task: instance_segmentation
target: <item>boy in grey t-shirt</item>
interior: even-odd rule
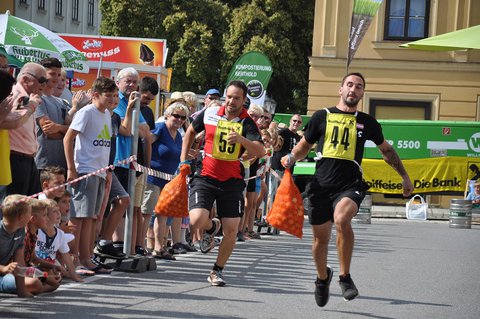
[[[88,174],[108,166],[110,149],[111,121],[109,108],[113,105],[112,101],[116,99],[117,94],[117,87],[114,81],[104,77],[97,78],[92,87],[92,104],[86,106],[77,112],[64,138],[65,155],[67,162],[67,178],[70,182],[82,175]],[[94,231],[94,218],[98,214],[103,198],[105,186],[105,172],[78,181],[71,186],[72,199],[70,223],[75,226],[75,237],[72,247],[72,254],[79,258],[76,266],[81,265],[98,273],[109,273],[110,271],[100,266],[96,266],[90,259],[93,253],[92,235]],[[73,143],[75,139],[75,147]]]
[[[21,195],[9,195],[3,202],[2,208],[3,212],[3,218],[0,224],[0,292],[11,293],[17,293],[18,296],[24,298],[33,297],[33,294],[26,289],[25,282],[25,278],[20,276],[15,276],[19,266],[24,266],[24,249],[25,227],[30,219],[31,213],[31,208],[25,196]]]

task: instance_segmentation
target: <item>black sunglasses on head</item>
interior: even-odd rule
[[[34,74],[29,72],[25,72],[25,74],[27,74],[35,78],[40,84],[47,83],[48,81],[48,79],[43,76],[39,77],[38,77]]]

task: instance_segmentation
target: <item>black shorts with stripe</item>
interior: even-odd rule
[[[207,209],[209,212],[212,208],[215,201],[216,202],[217,214],[219,218],[229,218],[242,217],[244,213],[244,200],[243,191],[246,185],[244,180],[234,178],[223,181],[219,181],[209,177],[196,175],[190,180],[189,203],[189,210],[200,208]]]

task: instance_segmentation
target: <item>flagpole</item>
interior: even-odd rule
[[[347,53],[346,70],[345,75],[348,74],[350,61],[351,51],[351,44],[353,33],[352,29],[353,29],[354,18],[354,14],[355,0],[353,1],[352,10],[351,21],[349,31],[348,45],[347,49]]]

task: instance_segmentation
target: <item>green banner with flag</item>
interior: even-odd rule
[[[382,2],[382,0],[355,0],[352,14],[351,25],[348,47],[347,70],[361,42],[371,23],[371,22]]]
[[[260,52],[252,51],[246,53],[239,57],[233,66],[228,76],[226,85],[226,87],[231,80],[242,80],[247,86],[247,96],[250,100],[251,104],[255,104],[263,106],[265,100],[267,87],[273,71],[271,63],[268,57]]]

